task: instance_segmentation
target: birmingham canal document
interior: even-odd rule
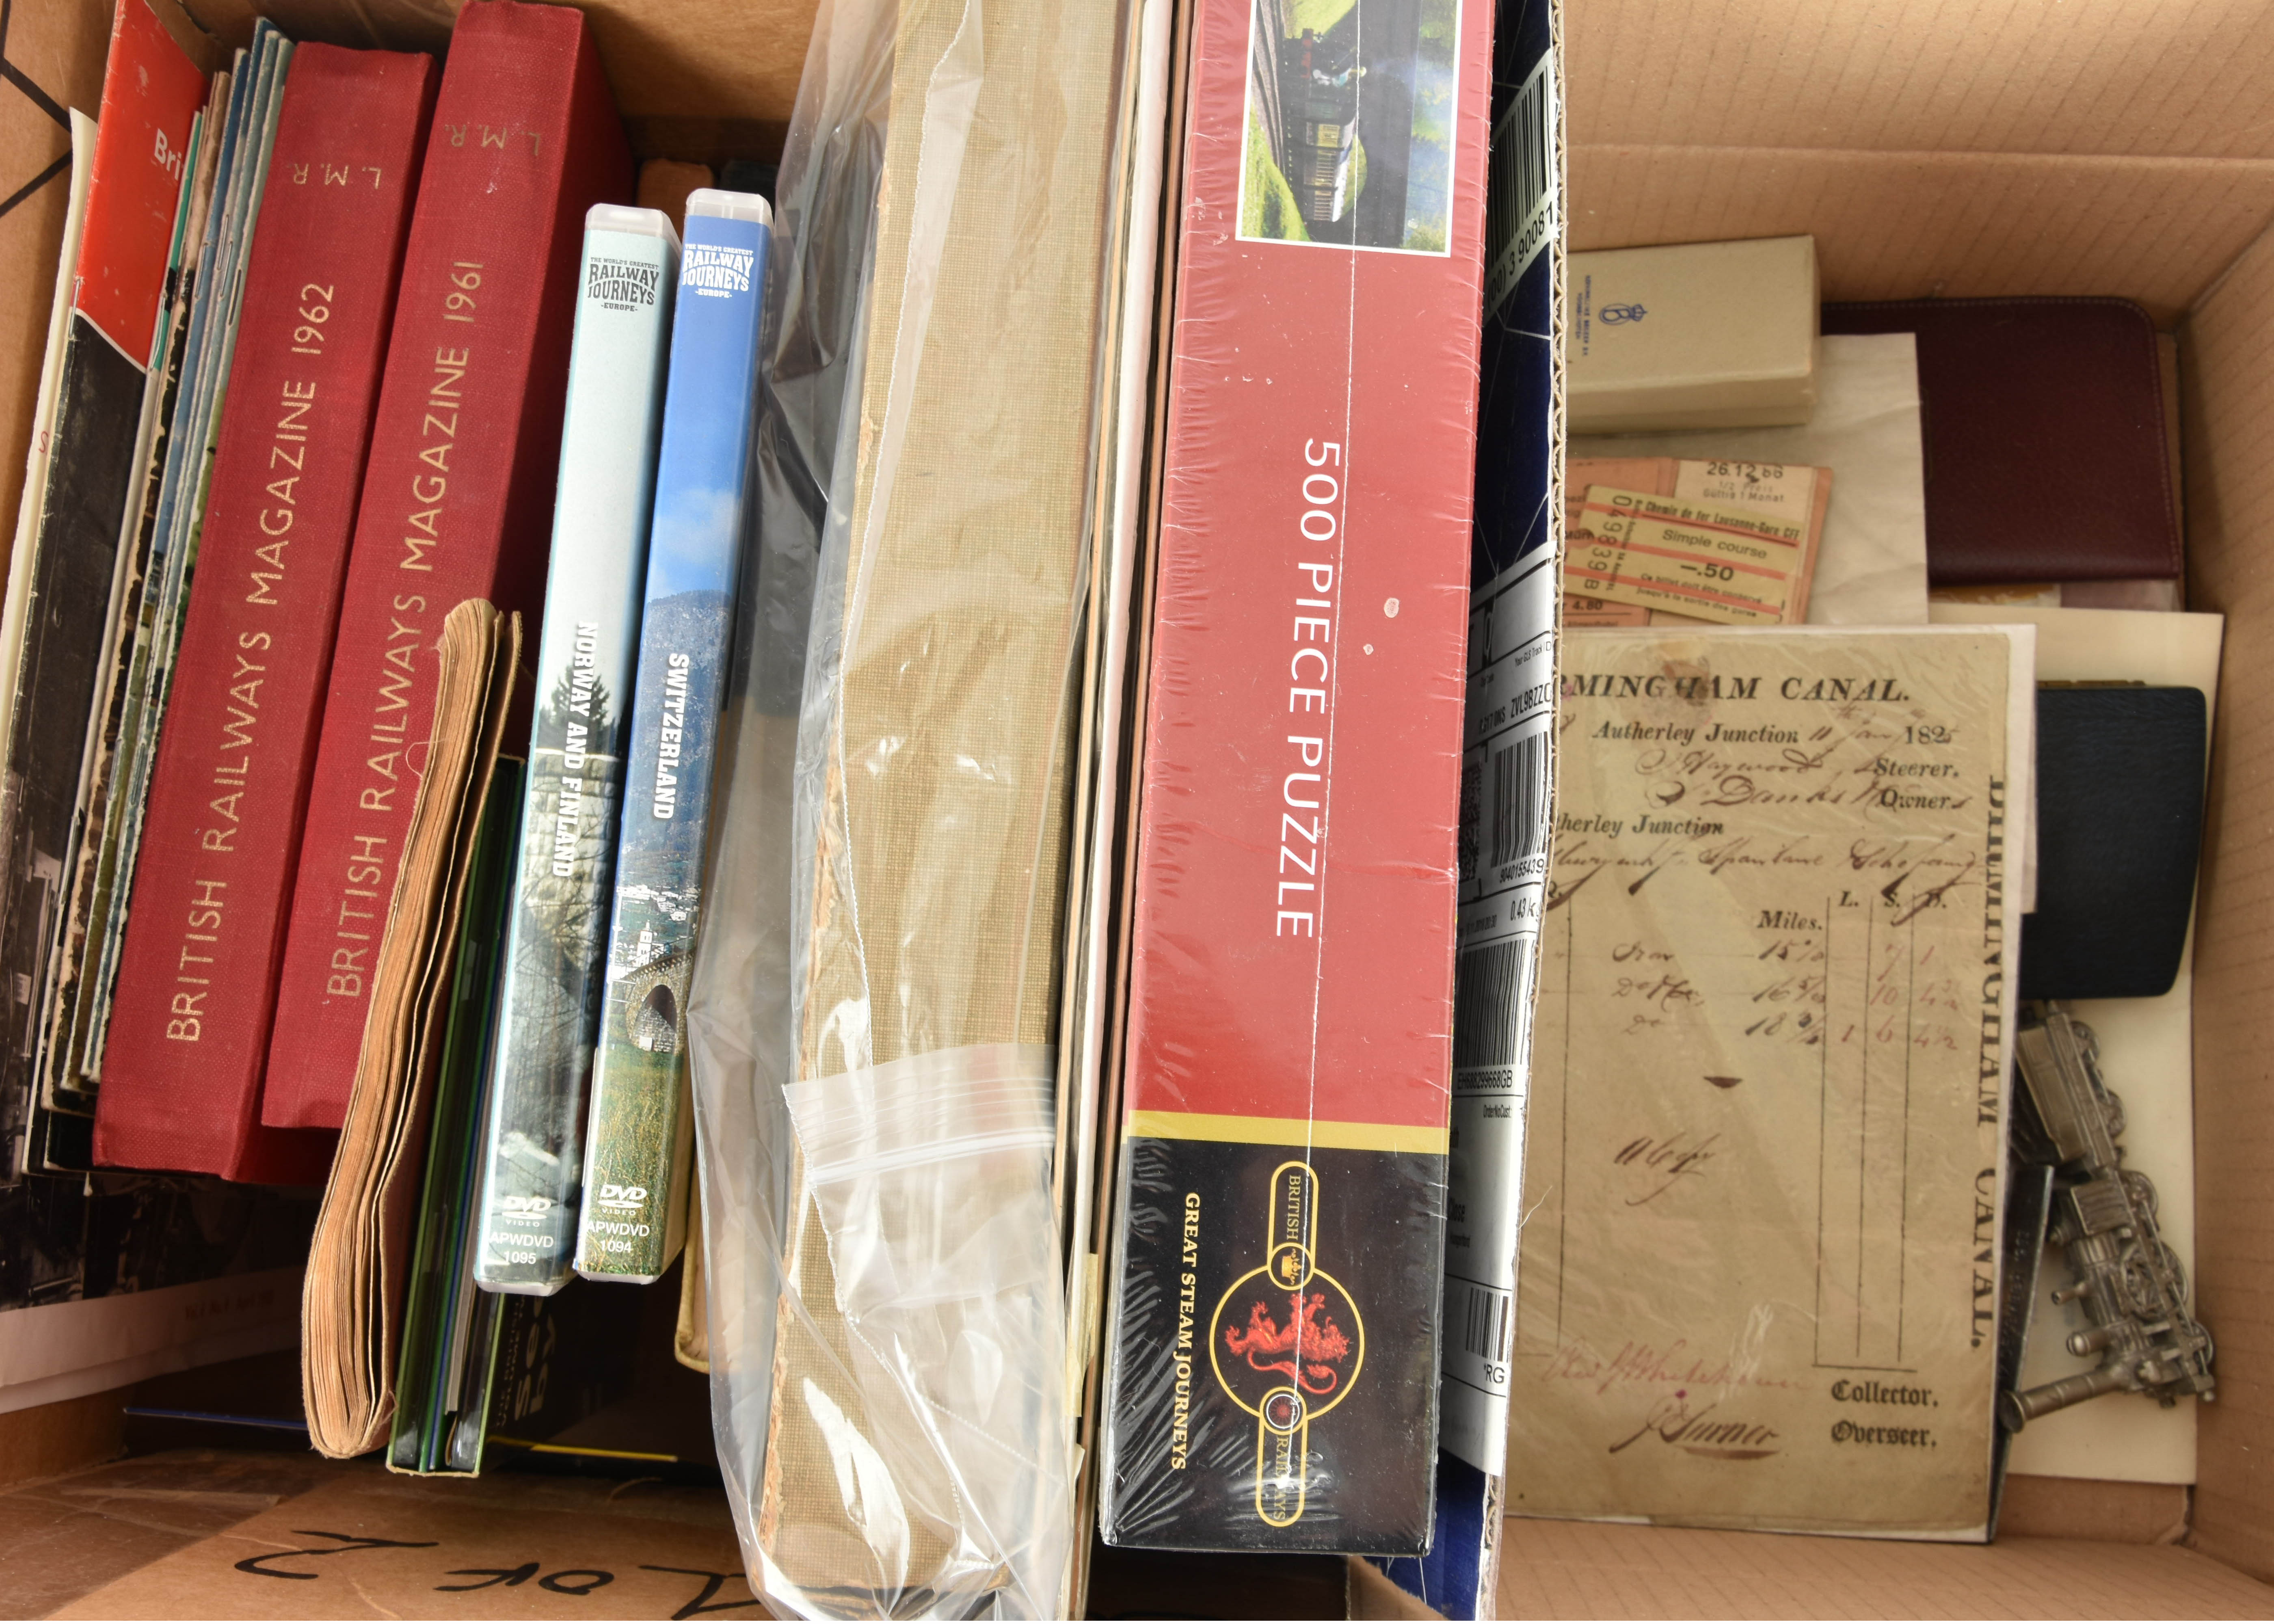
[[[2005,884],[2022,831],[2007,818],[2026,791],[2030,634],[1973,628],[1841,633],[1588,632],[1566,642],[1558,722],[1558,798],[1543,932],[1510,1384],[1510,1506],[1517,1512],[1803,1530],[1981,1537],[1989,1503],[2004,1086],[2013,1022]]]

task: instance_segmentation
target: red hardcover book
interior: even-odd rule
[[[1133,914],[1117,1286],[1102,1522],[1109,1544],[1419,1554],[1431,1540],[1452,1033],[1457,867],[1493,7],[1479,0],[1363,0],[1321,8],[1201,0],[1194,10],[1191,100]]]
[[[541,612],[585,212],[594,203],[631,200],[634,165],[584,16],[568,6],[472,0],[455,26],[410,233],[340,620],[271,1036],[261,1118],[274,1127],[338,1128],[356,1071],[375,965],[433,718],[439,642],[445,616],[460,601],[478,597],[532,620]]]
[[[190,1169],[268,1183],[320,1182],[335,1135],[263,1128],[257,1117],[286,917],[375,400],[436,77],[431,56],[304,45],[291,61],[246,278],[243,315],[169,713],[160,740],[97,1111],[95,1158],[104,1165]]]

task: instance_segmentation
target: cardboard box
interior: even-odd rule
[[[1507,1524],[1502,1609],[1652,1616],[1874,1613],[2268,1615],[2273,1601],[2274,1449],[2274,1297],[2262,1285],[2274,1234],[2274,1093],[2266,1083],[2274,1004],[2274,832],[2263,813],[2274,773],[2274,126],[2255,116],[2274,50],[2274,19],[2243,5],[2013,7],[1977,0],[1886,0],[1834,6],[1801,0],[1568,0],[1564,18],[1571,245],[1580,248],[1813,233],[1826,298],[2106,293],[2136,298],[2180,338],[2190,605],[2230,616],[2195,955],[2198,1295],[2219,1345],[2220,1401],[2202,1412],[2195,1491],[2017,1478],[1997,1545],[1971,1548],[1516,1521]],[[505,1568],[491,1589],[444,1595],[413,1553],[380,1559],[351,1583],[276,1583],[238,1575],[230,1525],[323,1492],[275,1525],[413,1540],[437,1538],[424,1510],[350,1506],[345,1488],[248,1476],[194,1505],[182,1478],[50,1485],[38,1529],[68,1581],[60,1590],[19,1590],[36,1509],[10,1496],[0,1602],[43,1612],[202,1539],[230,1550],[200,1572],[303,1615],[676,1611],[708,1582],[642,1569],[734,1567],[722,1526],[657,1545],[651,1530],[691,1521],[588,1513],[571,1547],[491,1540],[499,1507],[537,1525],[562,1506],[552,1480],[501,1474],[466,1488],[464,1536],[485,1549],[448,1567]],[[812,0],[590,0],[611,79],[641,154],[712,162],[778,147],[802,64]],[[1,214],[0,512],[13,512],[63,209],[52,183]],[[49,100],[92,109],[102,75],[107,0],[18,0],[0,53]],[[0,1478],[56,1474],[115,1453],[127,1389],[0,1416]],[[454,8],[441,0],[264,0],[263,8],[300,37],[435,48]],[[40,176],[63,151],[62,130],[35,99],[0,91],[0,197]],[[248,0],[190,0],[164,12],[192,49],[210,54],[250,29]],[[169,1616],[250,1610],[233,1590],[179,1586],[162,1591]],[[1259,1604],[1187,1563],[1193,1613]],[[568,1562],[628,1575],[579,1600]],[[1361,1607],[1399,1605],[1361,1581]]]

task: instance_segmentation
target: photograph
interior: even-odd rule
[[[1454,114],[1460,0],[1254,0],[1251,11],[1246,159],[1241,179],[1240,237],[1443,254],[1448,253]]]

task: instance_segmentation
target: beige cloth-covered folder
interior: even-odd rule
[[[794,765],[762,691],[772,622],[764,602],[780,531],[762,537],[757,599],[745,599],[748,679],[721,729],[734,755],[719,833],[720,868],[689,1008],[705,1193],[709,1344],[727,1471],[755,1583],[776,1605],[826,1616],[1060,1616],[1075,1533],[1061,1249],[1051,1192],[1056,1033],[1086,577],[1096,488],[1101,348],[1125,0],[849,0],[825,14],[785,160],[772,381],[787,418],[827,490]],[[857,217],[874,175],[873,220],[832,452],[826,364],[794,352],[847,289],[822,286],[818,238]],[[778,895],[796,921],[786,943],[765,922]]]

